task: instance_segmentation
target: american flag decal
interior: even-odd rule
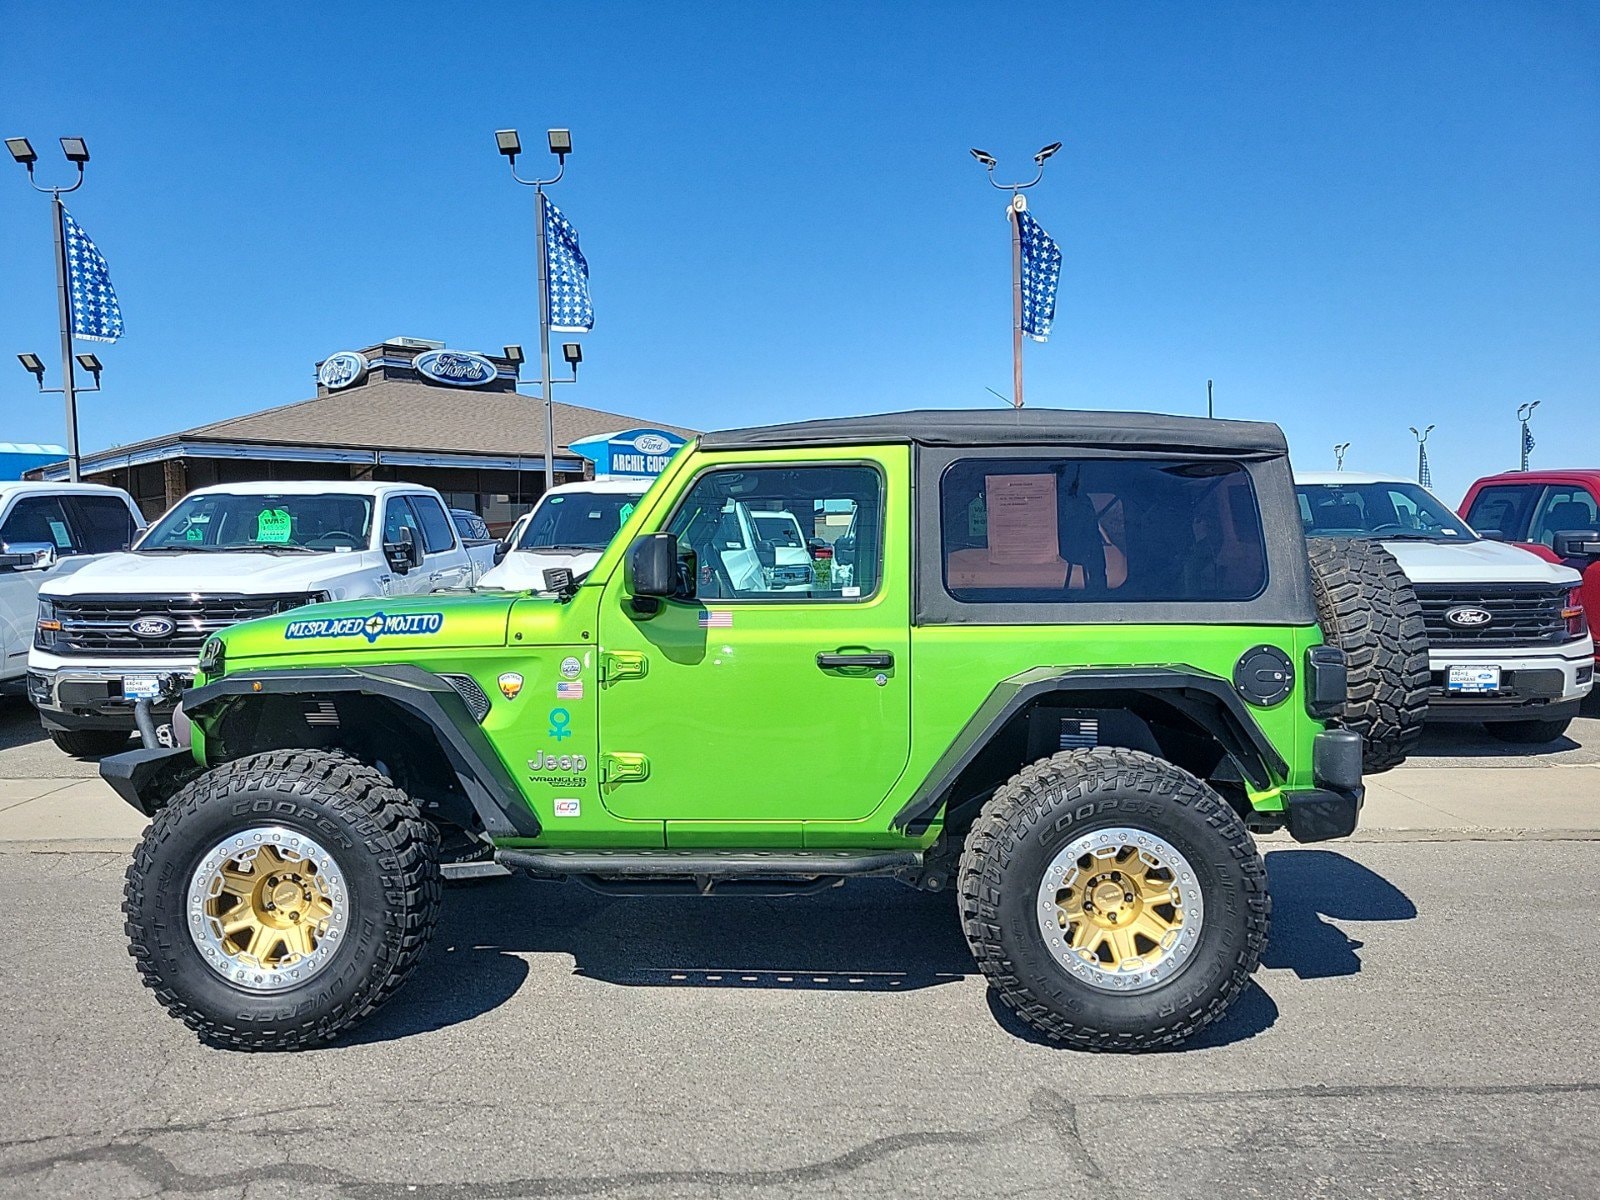
[[[708,610],[700,613],[698,617],[698,624],[700,628],[731,628],[733,624],[733,615],[731,611],[725,610]]]

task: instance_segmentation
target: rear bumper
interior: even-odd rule
[[[1364,802],[1364,787],[1361,776],[1362,744],[1359,735],[1343,730],[1328,730],[1317,735],[1313,745],[1313,776],[1315,787],[1310,790],[1284,793],[1285,826],[1297,842],[1315,842],[1347,837],[1355,831]]]

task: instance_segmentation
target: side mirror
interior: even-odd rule
[[[421,562],[411,527],[402,527],[399,531],[398,540],[384,543],[383,550],[388,564],[395,573],[402,575],[408,574],[412,568]]]
[[[511,541],[509,536],[500,540],[496,543],[493,557],[493,561],[495,565],[501,564],[511,550]]]
[[[1553,536],[1553,548],[1556,555],[1562,558],[1593,558],[1600,557],[1600,531],[1590,529],[1586,530],[1567,530],[1556,532]]]
[[[777,562],[776,547],[771,543],[763,540],[757,539],[753,547],[760,565],[765,568],[774,568]]]
[[[46,570],[55,563],[57,556],[56,546],[47,542],[16,542],[0,544],[0,568],[8,568],[18,571]]]
[[[677,596],[680,590],[679,555],[676,535],[664,532],[640,536],[631,544],[628,556],[629,580],[628,589],[633,596],[647,598],[667,598]]]
[[[1503,530],[1493,528],[1487,529],[1480,528],[1475,530],[1482,539],[1500,542],[1505,542],[1505,535]]]

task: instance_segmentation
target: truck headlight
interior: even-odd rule
[[[61,623],[57,618],[53,601],[42,597],[39,600],[34,643],[35,647],[42,650],[52,649],[61,630]]]

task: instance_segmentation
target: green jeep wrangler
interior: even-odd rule
[[[246,1049],[309,1047],[351,1029],[398,989],[425,949],[441,902],[442,867],[505,868],[612,892],[800,895],[862,876],[890,876],[931,892],[953,888],[971,951],[999,997],[1045,1036],[1085,1049],[1138,1050],[1179,1042],[1219,1016],[1247,984],[1268,935],[1270,899],[1252,830],[1314,841],[1351,834],[1363,801],[1362,773],[1402,761],[1425,709],[1428,671],[1420,611],[1396,564],[1375,544],[1305,543],[1283,435],[1275,425],[1133,414],[1026,411],[906,413],[710,433],[675,458],[586,577],[552,571],[544,594],[492,592],[324,604],[242,624],[209,641],[165,749],[145,717],[146,748],[104,760],[102,774],[152,821],[126,875],[126,930],[144,983],[207,1042]]]

